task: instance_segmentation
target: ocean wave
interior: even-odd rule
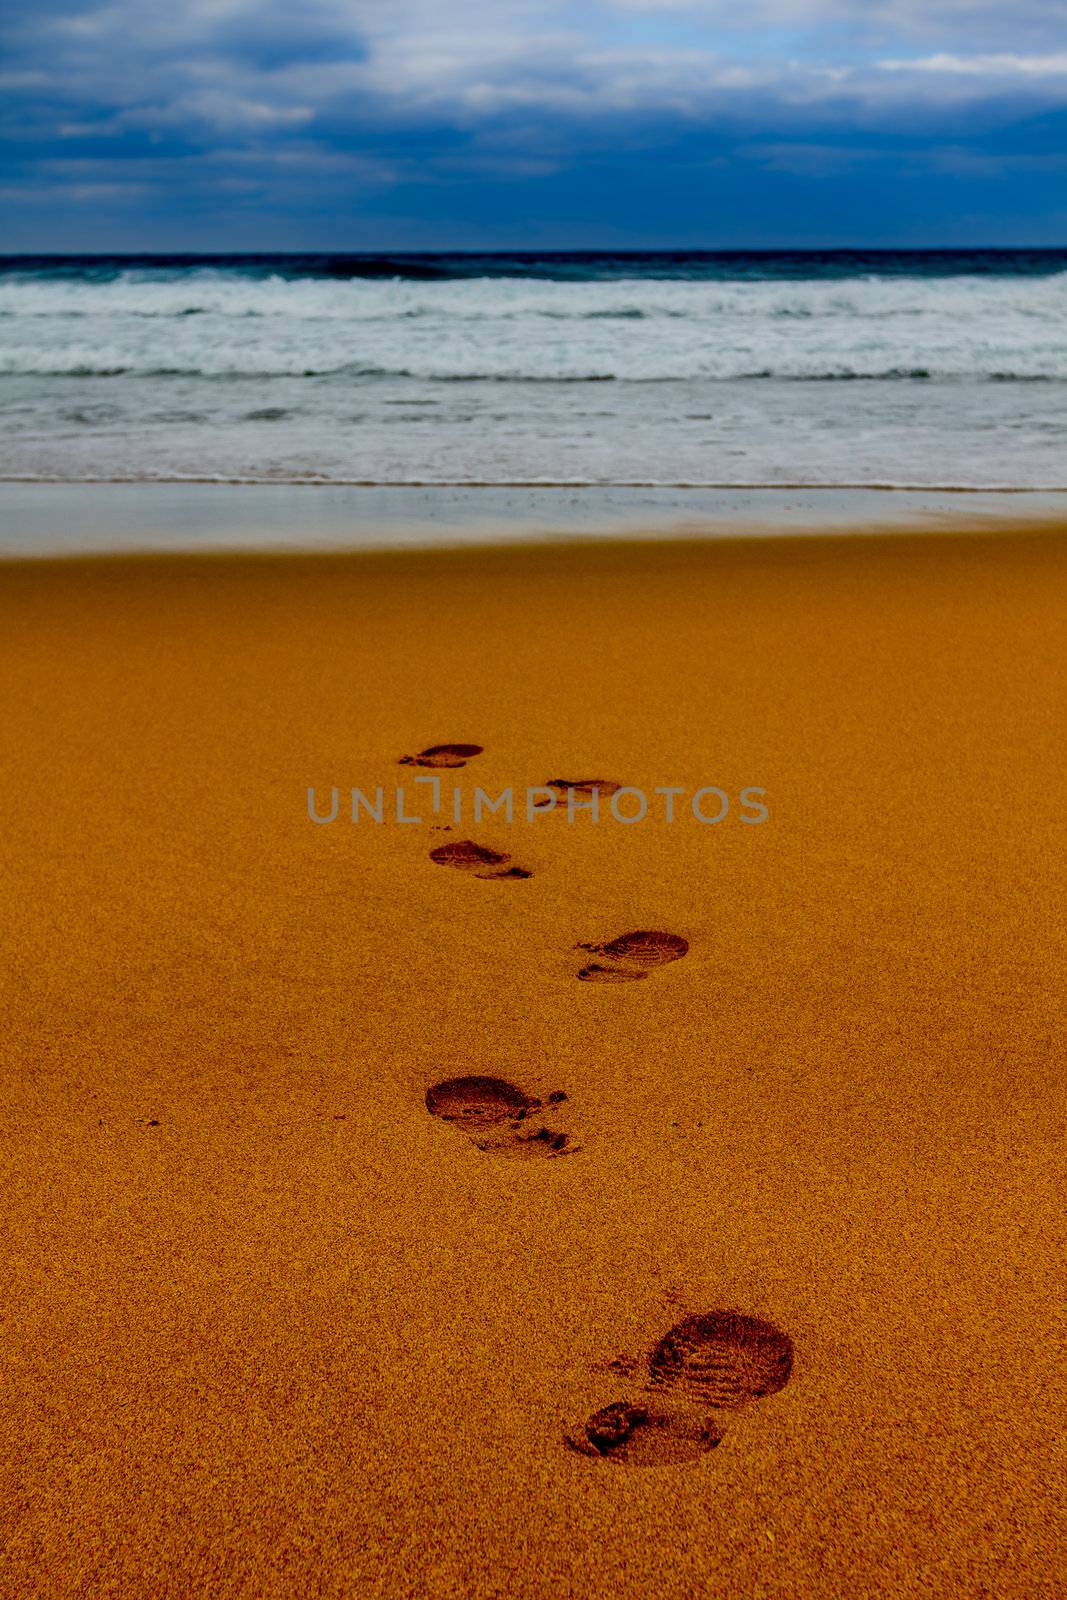
[[[255,481],[690,482],[835,480],[914,481],[934,474],[1032,485],[1058,476],[1063,453],[1062,386],[1067,375],[1067,254],[1009,268],[957,253],[908,272],[867,257],[740,259],[710,267],[687,257],[564,263],[509,272],[469,257],[457,273],[439,259],[427,273],[392,274],[393,257],[362,263],[308,260],[120,262],[0,272],[0,470],[78,479],[95,474],[153,478],[248,477]]]
[[[952,384],[990,383],[1001,384],[1067,384],[1067,369],[1058,373],[1013,372],[1002,370],[960,373],[921,366],[811,368],[802,370],[763,368],[720,371],[657,371],[638,373],[591,371],[548,373],[518,369],[461,371],[347,364],[319,367],[233,368],[211,369],[194,366],[93,365],[77,362],[64,366],[29,365],[18,367],[0,363],[0,377],[86,380],[124,378],[135,380],[187,379],[209,384],[340,379],[363,381],[385,380],[450,386],[469,384],[557,386],[614,384],[637,385],[694,384],[728,385],[773,382],[786,384],[883,383],[914,382]]]
[[[88,280],[68,277],[0,278],[0,372],[13,377],[303,378],[333,381],[572,383],[791,380],[838,381],[1058,381],[1067,377],[1067,276],[793,280],[553,282],[529,279],[448,279],[440,282],[294,278],[200,269],[189,272],[132,272]]]
[[[311,471],[243,473],[233,472],[171,472],[148,469],[107,474],[98,472],[15,472],[0,468],[0,483],[69,485],[82,484],[109,485],[137,484],[315,488],[352,488],[382,490],[506,490],[623,491],[770,492],[776,494],[839,492],[977,497],[993,494],[1018,498],[1067,495],[1067,483],[1059,481],[1024,484],[987,478],[967,481],[931,478],[815,476],[712,479],[657,477],[555,477],[548,475],[519,478],[468,476],[355,477]]]
[[[910,277],[675,279],[562,280],[547,278],[359,279],[260,275],[199,269],[186,272],[125,272],[106,277],[76,277],[46,274],[0,275],[0,314],[20,316],[88,313],[96,317],[216,315],[229,318],[255,312],[268,317],[350,320],[424,316],[475,320],[539,315],[582,320],[639,320],[660,316],[706,321],[739,315],[828,319],[965,316],[1061,319],[1067,299],[1067,273],[1028,277]]]
[[[883,249],[781,250],[541,251],[236,254],[149,254],[0,256],[0,279],[104,283],[141,277],[187,278],[194,273],[238,277],[250,282],[275,277],[292,281],[418,283],[538,280],[565,283],[607,283],[620,281],[715,282],[729,281],[770,282],[908,279],[936,280],[948,277],[1033,279],[1067,272],[1067,251],[1055,248],[1015,249],[948,249],[936,250]]]

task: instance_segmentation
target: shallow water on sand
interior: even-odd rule
[[[566,488],[173,483],[13,483],[6,484],[0,499],[0,556],[40,556],[136,550],[363,549],[530,543],[545,539],[704,538],[949,527],[995,523],[999,526],[1067,521],[1067,494],[854,490],[636,490],[606,487]]]

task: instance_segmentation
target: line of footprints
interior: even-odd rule
[[[764,1319],[731,1309],[687,1316],[670,1328],[641,1362],[622,1356],[608,1366],[628,1380],[632,1394],[596,1410],[576,1436],[565,1436],[568,1448],[584,1457],[630,1466],[665,1466],[696,1461],[721,1443],[731,1414],[781,1390],[791,1378],[794,1348],[788,1335]],[[575,1152],[569,1135],[550,1126],[556,1108],[568,1098],[561,1090],[537,1100],[501,1077],[470,1075],[435,1083],[425,1094],[429,1114],[461,1130],[482,1152],[511,1159],[552,1158]],[[592,957],[576,973],[579,981],[610,984],[639,981],[687,954],[689,945],[680,935],[658,930],[635,930],[602,943],[580,943],[577,948]],[[525,879],[533,875],[504,854],[466,839],[438,847],[429,853],[434,863],[484,879]],[[401,757],[401,764],[439,770],[460,768],[483,751],[477,744],[435,744],[416,755]],[[546,787],[588,799],[596,789],[608,796],[621,786],[612,780],[553,780]]]

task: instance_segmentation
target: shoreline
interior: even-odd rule
[[[807,537],[875,531],[908,532],[1067,522],[1067,490],[873,487],[729,487],[718,489],[602,486],[345,485],[310,483],[127,482],[101,483],[6,480],[0,490],[0,558],[132,553],[139,551],[315,551],[511,547],[541,542]]]

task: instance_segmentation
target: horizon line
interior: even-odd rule
[[[887,255],[892,254],[1067,254],[1067,239],[1063,244],[931,245],[825,245],[677,246],[666,244],[647,246],[488,247],[376,248],[226,249],[92,250],[36,250],[0,251],[0,261],[88,259],[153,259],[167,257],[215,258],[232,257],[300,258],[320,256],[375,259],[382,257],[426,258],[443,256],[485,258],[601,256],[618,258],[657,255],[690,256],[755,256],[829,254]]]

